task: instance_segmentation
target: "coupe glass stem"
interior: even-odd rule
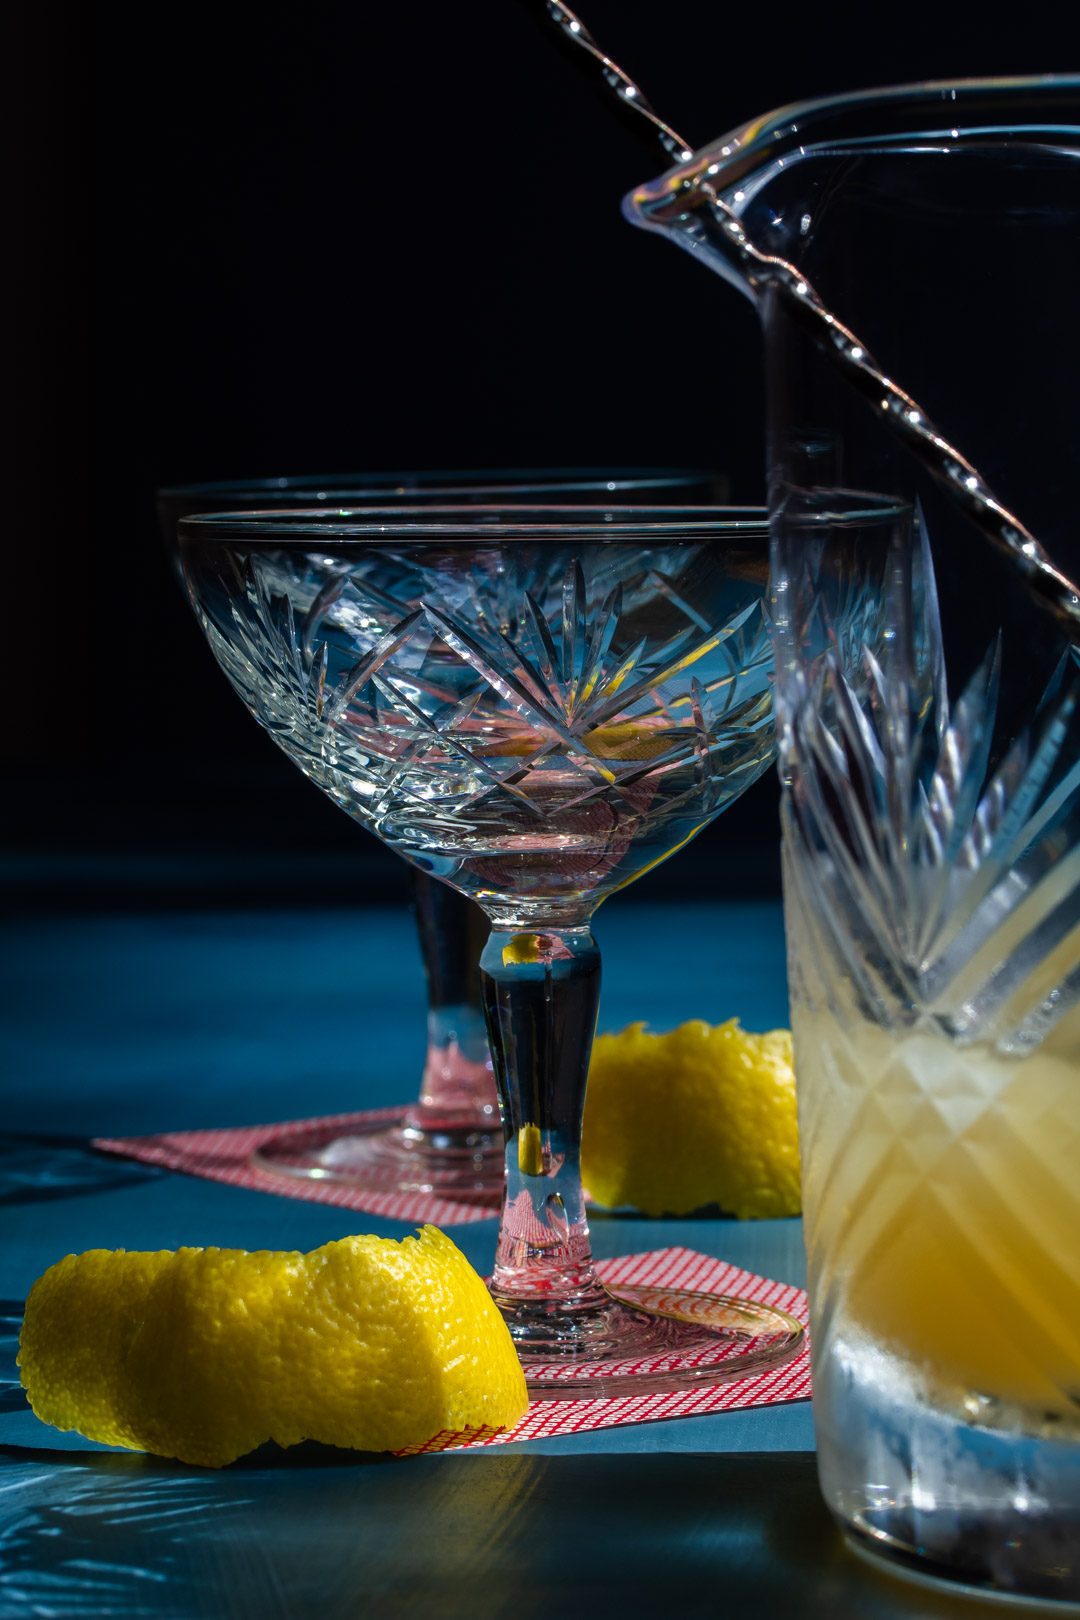
[[[408,1132],[469,1137],[473,1146],[497,1153],[499,1131],[498,1104],[488,1051],[480,982],[479,957],[490,926],[479,907],[438,880],[412,868],[413,900],[428,991],[427,1048],[419,1101],[410,1106],[403,1121]]]
[[[587,925],[550,932],[512,932],[494,929],[481,958],[484,1002],[505,1133],[506,1183],[491,1289],[520,1348],[571,1352],[589,1317],[606,1307],[608,1299],[593,1270],[580,1169],[581,1134],[586,1082],[600,992],[600,954]]]

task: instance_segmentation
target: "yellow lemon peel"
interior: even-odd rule
[[[187,1248],[156,1253],[96,1250],[66,1257],[37,1280],[28,1298],[18,1355],[22,1381],[34,1411],[43,1421],[100,1442],[150,1451],[208,1467],[223,1466],[270,1439],[286,1447],[308,1438],[341,1447],[380,1452],[424,1444],[443,1432],[512,1427],[528,1407],[524,1378],[507,1327],[480,1277],[452,1241],[432,1226],[400,1241],[369,1236],[344,1238],[308,1253]]]
[[[580,739],[583,746],[598,759],[647,760],[661,756],[682,739],[685,728],[667,721],[658,726],[655,721],[630,718],[584,730]],[[515,736],[484,739],[476,746],[476,751],[484,757],[525,757],[534,755],[547,738],[531,732]],[[607,690],[609,696],[623,683],[619,681],[612,683]]]
[[[628,720],[604,725],[586,733],[583,740],[593,753],[602,758],[613,758],[636,761],[654,759],[669,751],[681,737],[679,727],[668,726],[660,730],[643,725],[640,721]]]
[[[524,1174],[538,1176],[544,1174],[544,1161],[541,1135],[539,1127],[533,1123],[525,1123],[518,1132],[518,1162],[520,1171]]]
[[[631,1205],[650,1215],[685,1214],[713,1204],[742,1218],[792,1216],[800,1211],[799,1152],[791,1036],[787,1029],[752,1035],[734,1019],[717,1026],[693,1020],[666,1034],[651,1034],[644,1023],[634,1023],[620,1033],[599,1036],[594,1045],[586,1101],[582,1153],[582,1175],[592,1197],[607,1208]]]

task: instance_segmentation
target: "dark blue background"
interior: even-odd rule
[[[107,895],[113,904],[185,897],[362,899],[399,893],[399,865],[306,785],[246,716],[211,663],[165,564],[152,508],[157,483],[228,475],[411,466],[690,462],[725,470],[738,500],[762,495],[761,393],[756,316],[748,303],[662,242],[630,230],[618,212],[622,193],[665,166],[561,52],[535,0],[403,1],[383,7],[336,0],[82,6],[48,0],[16,9],[10,237],[19,282],[8,312],[16,380],[14,511],[5,527],[6,647],[4,842],[25,897]],[[700,142],[783,101],[907,78],[1067,67],[1066,15],[955,5],[752,8],[693,0],[589,0],[585,18],[686,136]],[[767,779],[676,863],[645,881],[640,895],[775,892],[776,785]]]

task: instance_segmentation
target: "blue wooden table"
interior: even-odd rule
[[[4,1111],[0,1126],[0,1352],[0,1620],[10,1616],[497,1616],[642,1614],[836,1616],[973,1615],[983,1605],[885,1576],[854,1557],[834,1531],[815,1490],[810,1405],[801,1403],[516,1444],[493,1450],[396,1461],[308,1446],[256,1456],[215,1474],[113,1450],[43,1427],[26,1408],[13,1365],[20,1305],[36,1275],[71,1249],[214,1244],[307,1249],[359,1229],[401,1236],[402,1224],[157,1171],[88,1151],[86,1138],[281,1119],[405,1101],[416,1092],[423,1045],[423,999],[414,936],[405,910],[186,911],[23,918],[0,929]],[[692,1017],[738,1016],[752,1029],[787,1021],[780,907],[770,903],[646,907],[618,897],[599,914],[596,931],[606,956],[601,1028],[644,1018],[660,1029]],[[803,1282],[800,1223],[597,1218],[593,1240],[598,1257],[681,1243],[786,1281]],[[479,1270],[491,1264],[495,1221],[451,1229]]]

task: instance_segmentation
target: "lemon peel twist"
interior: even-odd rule
[[[221,1467],[270,1439],[287,1448],[306,1438],[372,1452],[420,1447],[444,1432],[509,1428],[528,1410],[524,1377],[506,1325],[479,1276],[449,1238],[429,1225],[401,1241],[368,1236],[333,1241],[309,1253],[185,1248],[154,1253],[96,1250],[65,1258],[39,1278],[28,1297],[18,1360],[31,1406],[41,1420],[100,1442],[148,1451],[204,1466]]]
[[[582,1175],[592,1197],[606,1207],[634,1206],[648,1215],[685,1214],[712,1204],[743,1218],[791,1216],[800,1211],[800,1171],[791,1034],[787,1029],[752,1035],[734,1019],[714,1027],[702,1021],[691,1021],[666,1034],[652,1034],[642,1022],[595,1040],[588,1083],[582,1143]]]

